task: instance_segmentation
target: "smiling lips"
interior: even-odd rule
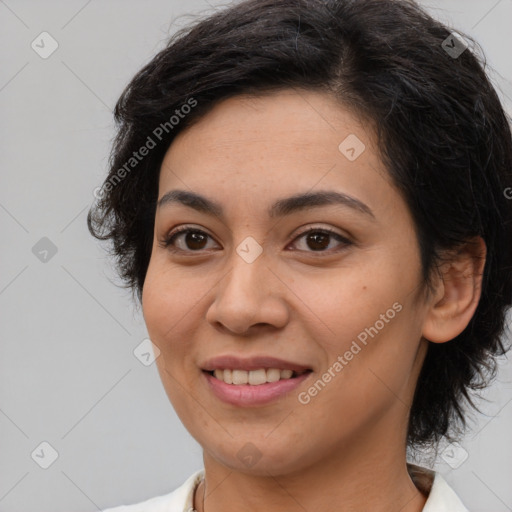
[[[230,404],[240,406],[263,405],[282,396],[295,388],[312,373],[312,369],[307,366],[271,357],[262,356],[243,359],[236,356],[225,355],[214,358],[206,362],[202,369],[210,388],[219,399]]]

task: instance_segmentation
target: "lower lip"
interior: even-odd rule
[[[283,379],[276,382],[257,385],[238,385],[228,384],[203,371],[203,373],[213,393],[221,400],[227,403],[238,406],[253,406],[264,405],[282,397],[296,388],[305,380],[309,377],[312,372],[307,372],[297,377],[288,379]]]

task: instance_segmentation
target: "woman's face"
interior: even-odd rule
[[[143,292],[143,311],[150,338],[160,351],[157,364],[166,392],[184,425],[204,449],[206,457],[232,469],[259,474],[285,474],[343,455],[348,457],[362,446],[385,453],[404,447],[408,413],[418,373],[425,354],[422,330],[428,306],[422,298],[420,257],[413,222],[405,202],[391,184],[376,149],[373,133],[325,93],[287,91],[256,97],[235,97],[223,102],[193,126],[179,135],[166,153],[161,170],[153,247]],[[178,227],[191,230],[173,237]]]

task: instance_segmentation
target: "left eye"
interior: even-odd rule
[[[172,250],[176,252],[198,252],[207,248],[208,239],[214,240],[211,236],[202,230],[190,228],[180,228],[169,235],[162,243],[163,247],[168,248],[172,247]],[[292,243],[295,244],[297,240],[302,241],[306,244],[307,249],[298,249],[308,252],[324,252],[332,248],[331,243],[334,239],[342,248],[351,244],[352,242],[335,231],[328,229],[312,228],[298,235]],[[176,242],[182,240],[182,247],[177,247]]]
[[[295,240],[304,240],[308,247],[310,249],[314,252],[323,252],[333,247],[329,247],[331,244],[333,238],[342,246],[347,246],[351,244],[351,241],[332,230],[328,229],[311,228],[307,231],[299,235]]]

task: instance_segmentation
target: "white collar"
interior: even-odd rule
[[[469,512],[459,498],[440,473],[415,465],[407,463],[407,468],[412,479],[417,488],[428,497],[422,512]]]
[[[408,470],[414,483],[418,489],[428,496],[422,512],[469,512],[453,490],[444,479],[441,474],[419,466],[407,464]],[[190,512],[193,508],[193,498],[196,487],[204,477],[204,468],[192,474],[182,485],[169,494],[158,496],[134,505],[117,507],[104,510],[104,512]]]
[[[428,497],[422,512],[469,512],[459,498],[440,473],[415,465],[407,463],[407,468],[416,487]],[[193,508],[193,496],[196,487],[204,476],[204,469],[197,472],[188,479],[183,485],[187,490],[183,512],[187,512]]]

